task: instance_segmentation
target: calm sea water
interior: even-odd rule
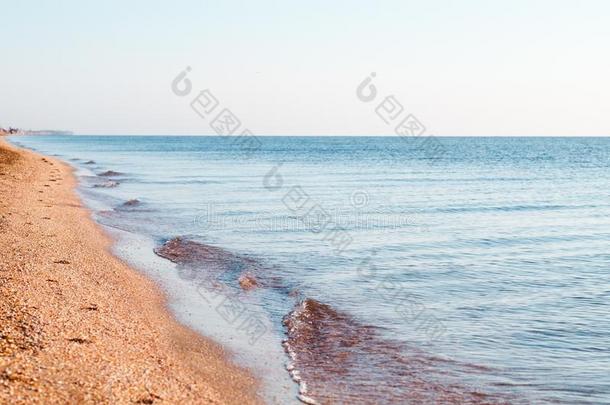
[[[397,138],[349,137],[262,137],[257,151],[245,150],[227,138],[207,137],[51,136],[11,138],[14,143],[63,159],[76,167],[82,196],[98,220],[118,238],[116,253],[156,279],[169,292],[172,308],[182,321],[229,346],[237,360],[263,376],[263,393],[270,402],[287,403],[300,399],[325,403],[610,403],[610,138],[439,138],[444,152],[433,157],[413,141]]]

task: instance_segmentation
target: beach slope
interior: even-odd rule
[[[256,396],[256,382],[249,374],[228,362],[221,347],[177,323],[167,311],[164,297],[156,285],[109,253],[111,241],[92,220],[74,191],[75,179],[69,166],[56,160],[13,147],[0,137],[0,403],[212,403],[235,404],[261,403]]]

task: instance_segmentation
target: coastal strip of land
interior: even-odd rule
[[[0,403],[197,403],[244,404],[261,403],[255,378],[229,361],[222,347],[179,324],[167,310],[165,299],[157,285],[109,253],[112,241],[93,221],[74,191],[76,181],[69,166],[57,160],[14,147],[0,137]]]

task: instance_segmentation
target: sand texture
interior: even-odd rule
[[[0,403],[209,403],[238,404],[261,403],[256,395],[257,385],[252,376],[230,363],[221,347],[177,323],[166,308],[165,298],[154,283],[109,253],[111,241],[93,221],[74,191],[76,181],[69,166],[56,160],[10,146],[0,137]]]

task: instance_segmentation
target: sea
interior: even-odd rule
[[[367,404],[610,404],[610,139],[582,137],[436,137],[428,139],[397,137],[257,137],[246,142],[234,137],[176,136],[73,136],[17,136],[9,138],[14,144],[61,159],[73,167],[79,183],[78,192],[94,219],[116,240],[113,253],[160,284],[177,319],[226,347],[232,361],[250,370],[260,381],[260,394],[268,403]]]

